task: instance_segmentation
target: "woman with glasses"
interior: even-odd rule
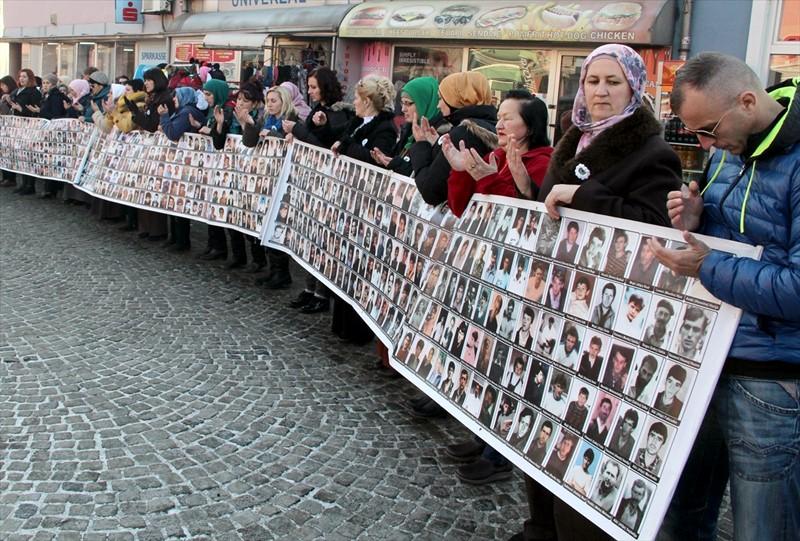
[[[432,77],[420,77],[411,80],[404,86],[401,92],[401,109],[406,123],[401,129],[400,136],[392,152],[387,155],[377,149],[373,149],[372,156],[376,163],[402,175],[409,176],[413,174],[409,151],[416,141],[413,134],[414,121],[418,124],[424,117],[435,130],[440,136],[450,131],[451,125],[445,121],[437,106],[439,98],[438,93],[438,80]]]
[[[666,205],[668,192],[681,188],[681,165],[677,155],[661,136],[661,126],[644,102],[646,67],[641,57],[626,45],[608,44],[595,49],[586,59],[581,69],[580,84],[572,110],[572,127],[568,129],[556,147],[538,197],[546,205],[551,216],[559,217],[558,205],[585,211],[664,226],[670,226]],[[554,496],[550,491],[530,478],[526,478],[526,489],[532,516],[525,524],[525,532],[535,531],[542,536],[562,540],[604,540],[612,539],[595,525]],[[526,539],[525,534],[519,533],[511,539]]]

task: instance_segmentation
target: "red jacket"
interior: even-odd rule
[[[505,149],[497,148],[483,158],[488,162],[491,154],[495,154],[498,168],[498,172],[476,181],[465,171],[462,172],[451,170],[448,179],[448,203],[452,212],[458,216],[463,213],[474,193],[515,197],[521,197],[511,173],[507,166]],[[550,146],[533,148],[521,156],[531,181],[535,184],[534,193],[534,199],[543,181],[553,150]]]

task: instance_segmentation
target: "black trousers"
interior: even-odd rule
[[[225,233],[225,228],[217,226],[208,225],[208,242],[207,246],[209,250],[216,250],[227,254],[227,241]]]
[[[178,246],[185,247],[190,246],[190,227],[191,221],[187,218],[172,216],[170,216],[170,224],[172,232],[172,239]]]
[[[289,268],[290,256],[283,251],[272,248],[266,248],[266,253],[268,257],[270,266],[270,272],[274,273],[289,274]],[[255,244],[253,248],[255,251]]]
[[[257,264],[262,265],[266,265],[266,255],[264,247],[260,244],[260,240],[235,230],[229,229],[228,234],[230,238],[232,252],[234,261],[247,262],[247,257],[246,246],[249,241],[251,247],[252,261]]]
[[[364,322],[351,305],[337,296],[334,298],[332,318],[332,332],[339,337],[350,342],[361,345],[367,344],[374,338],[374,334],[368,325]]]

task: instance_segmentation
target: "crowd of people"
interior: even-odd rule
[[[559,206],[683,230],[688,248],[674,251],[650,240],[650,258],[668,267],[676,278],[695,275],[714,296],[744,310],[723,374],[659,536],[664,539],[713,539],[723,490],[730,482],[736,539],[792,539],[800,527],[800,315],[800,100],[795,100],[799,80],[788,81],[767,92],[741,60],[715,53],[701,54],[677,72],[671,106],[704,148],[715,147],[704,182],[682,186],[680,160],[661,135],[662,129],[645,98],[646,68],[641,56],[627,46],[611,44],[596,48],[582,64],[579,88],[561,140],[553,149],[547,136],[547,104],[524,90],[512,90],[495,108],[488,80],[478,72],[454,73],[441,80],[424,76],[407,82],[400,96],[402,123],[395,113],[395,86],[381,76],[367,76],[356,85],[353,102],[347,102],[335,72],[323,66],[308,75],[308,104],[296,86],[287,82],[265,89],[256,75],[232,90],[212,65],[167,74],[158,67],[145,72],[143,78],[110,82],[108,75],[91,68],[64,86],[53,73],[39,79],[28,68],[0,80],[0,113],[45,118],[79,118],[102,129],[161,131],[173,141],[188,132],[209,135],[220,150],[227,134],[242,134],[243,145],[254,146],[264,135],[294,139],[413,177],[421,196],[431,205],[446,203],[454,214],[461,215],[474,194],[494,194],[543,202],[552,218],[559,218]],[[226,266],[264,273],[256,282],[271,290],[291,285],[288,255],[249,241],[239,232],[209,224],[206,249],[198,256],[205,260],[231,259]],[[514,540],[609,539],[608,535],[533,479],[525,477],[531,516]],[[63,198],[94,207],[102,219],[126,219],[122,228],[178,251],[190,250],[190,220],[94,200],[67,185]],[[329,311],[333,303],[332,331],[344,341],[362,345],[373,342],[373,333],[350,306],[333,295],[309,273],[302,292],[289,305],[307,315]],[[510,479],[513,465],[499,452],[477,438],[446,447],[447,455],[465,463],[456,472],[465,483],[484,484]],[[691,231],[765,247],[760,261],[711,251]],[[423,395],[410,401],[413,414],[426,419],[446,415],[436,402]],[[618,511],[618,519],[638,524],[642,514],[634,493]],[[631,446],[630,433],[639,420],[631,416],[611,439],[620,450]],[[590,449],[584,456],[584,467],[570,475],[572,487],[587,492],[585,471],[595,458]],[[388,350],[378,344],[376,367],[392,377]],[[625,239],[610,239],[621,247],[615,254],[624,270],[630,254],[624,251]],[[597,307],[591,321],[602,326],[611,304]],[[34,193],[33,179],[23,176],[17,190],[20,194]],[[554,427],[543,426],[532,452],[543,446]],[[587,414],[578,405],[567,413],[577,425]],[[573,299],[569,309],[588,314],[588,304]],[[59,186],[50,181],[41,196],[51,197]],[[3,170],[4,186],[16,186],[12,175]],[[592,371],[592,358],[580,361],[581,370]],[[658,341],[660,328],[654,323],[649,340]],[[613,483],[614,471],[603,472],[603,482]],[[552,456],[547,468],[561,467]]]

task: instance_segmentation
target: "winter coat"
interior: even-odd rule
[[[330,106],[324,105],[319,103],[314,106],[304,123],[298,122],[292,130],[293,136],[302,142],[329,149],[342,135],[354,115],[354,109],[352,105],[342,102],[337,102]],[[327,117],[327,123],[322,126],[318,126],[313,123],[313,116],[320,111],[325,113]]]
[[[171,93],[167,88],[163,90],[154,90],[154,92],[148,95],[145,107],[140,109],[132,102],[128,103],[129,99],[125,102],[132,114],[134,123],[141,129],[153,133],[159,128],[160,117],[157,111],[159,105],[163,104],[167,106],[170,114],[174,111],[174,104]]]
[[[461,216],[475,193],[513,197],[521,197],[519,190],[507,165],[505,148],[497,148],[483,158],[488,164],[491,154],[495,155],[498,169],[497,173],[489,175],[476,181],[467,171],[451,171],[448,180],[448,204],[452,212],[457,216]],[[542,184],[553,150],[549,145],[532,149],[520,156],[531,180],[534,196],[538,191],[538,187]]]
[[[160,125],[165,135],[172,141],[178,141],[184,133],[194,133],[197,131],[191,124],[189,118],[190,114],[197,121],[202,124],[206,121],[205,112],[199,110],[195,105],[187,104],[172,114],[167,113],[160,116]]]
[[[544,201],[555,184],[580,184],[569,208],[658,225],[671,226],[666,210],[667,192],[681,189],[681,165],[678,157],[661,135],[661,126],[651,113],[640,107],[630,116],[600,133],[576,157],[575,152],[582,133],[577,127],[571,127],[560,140],[552,156],[548,170],[538,196],[538,201]],[[583,181],[578,175],[589,177]]]
[[[362,119],[358,117],[353,118],[339,141],[340,145],[337,151],[342,155],[367,163],[375,165],[370,153],[373,148],[377,148],[385,154],[389,154],[394,146],[397,138],[397,133],[393,122],[394,114],[389,111],[382,111],[365,124]]]
[[[441,150],[441,140],[432,145],[426,141],[415,142],[409,151],[416,185],[426,203],[434,205],[447,201],[447,180],[451,170],[449,163]],[[481,155],[485,155],[497,146],[497,137],[495,132],[496,110],[492,105],[472,105],[457,109],[446,118],[454,127],[448,132],[453,143],[458,148],[461,140],[465,142],[466,148],[473,148]]]
[[[242,141],[243,145],[247,147],[252,147],[256,146],[260,139],[260,133],[263,128],[265,116],[265,112],[262,108],[262,111],[257,117],[253,125],[246,125],[243,130]],[[268,133],[270,137],[284,138],[286,134],[282,129],[278,130],[272,130]],[[285,118],[287,120],[297,122],[299,117],[293,112]]]
[[[13,101],[20,105],[23,108],[19,111],[13,109],[11,113],[15,116],[30,117],[36,117],[40,114],[29,110],[26,105],[41,106],[42,96],[38,89],[34,87],[21,87],[12,93]]]
[[[222,128],[220,133],[217,132],[216,125],[216,120],[213,114],[213,110],[208,110],[208,120],[206,125],[211,128],[210,136],[212,137],[213,144],[215,149],[220,150],[224,148],[225,142],[234,120],[233,112],[235,105],[235,101],[228,101],[223,106],[223,116],[224,118]]]
[[[391,161],[387,164],[386,168],[399,174],[406,176],[411,176],[413,172],[410,155],[410,147],[406,148],[407,143],[409,138],[412,134],[412,127],[411,123],[407,123],[402,126],[398,140],[390,156],[392,157]],[[443,118],[441,114],[436,114],[430,121],[430,125],[435,128],[440,136],[446,134],[452,129],[452,125]]]
[[[65,118],[67,113],[63,103],[69,99],[57,88],[53,87],[43,98],[40,107],[39,117],[50,120],[54,119]]]
[[[128,106],[122,96],[117,101],[116,107],[110,116],[106,115],[106,122],[110,122],[111,126],[116,126],[119,130],[125,133],[132,131],[137,128],[133,118],[132,112],[128,110]],[[137,111],[142,111],[146,106],[146,100],[147,96],[144,91],[141,91],[132,93],[127,96],[130,102],[136,105]]]
[[[761,260],[736,257],[724,252],[712,250],[703,261],[699,274],[702,285],[714,296],[743,310],[729,354],[726,370],[738,373],[766,376],[771,372],[793,373],[794,378],[800,377],[800,233],[800,91],[800,77],[769,88],[772,96],[785,106],[794,98],[782,121],[772,127],[751,156],[745,158],[720,151],[715,152],[708,168],[710,179],[703,195],[704,205],[703,221],[700,232],[712,236],[764,247]],[[778,361],[789,364],[767,365],[768,361]]]
[[[86,94],[79,99],[78,102],[84,110],[79,111],[73,107],[67,109],[66,114],[66,118],[72,118],[76,119],[81,118],[85,118],[85,112],[87,109],[92,112],[91,105],[91,94]],[[71,98],[66,98],[65,101],[71,101]]]
[[[101,112],[104,111],[104,102],[108,97],[111,88],[110,85],[104,85],[102,89],[96,94],[89,94],[90,104],[89,102],[89,107],[84,108],[83,114],[85,122],[92,123],[94,110],[91,106],[91,102],[95,103]]]

